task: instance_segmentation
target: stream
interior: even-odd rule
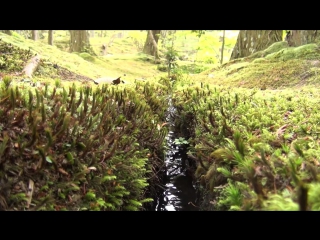
[[[187,174],[188,163],[187,150],[187,144],[175,144],[175,139],[178,138],[178,134],[173,131],[175,131],[174,122],[175,122],[176,110],[172,103],[171,96],[169,100],[168,114],[166,120],[169,124],[169,130],[168,134],[166,138],[167,142],[167,149],[165,155],[165,171],[164,178],[162,184],[164,189],[161,195],[158,196],[155,208],[155,211],[199,211],[195,204],[197,196],[195,188],[193,182],[192,177]]]

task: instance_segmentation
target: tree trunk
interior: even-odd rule
[[[90,37],[92,37],[92,39],[95,35],[95,34],[94,30],[90,30]]]
[[[35,56],[28,61],[28,62],[22,71],[22,73],[24,73],[27,77],[32,78],[32,75],[36,70],[40,62],[40,57],[41,56],[37,55]]]
[[[289,46],[295,47],[311,43],[314,43],[320,41],[320,35],[318,30],[290,30],[287,34],[286,39],[285,39],[288,43]]]
[[[223,64],[223,55],[224,51],[225,39],[225,30],[223,30],[222,42],[221,53],[221,57],[220,64]]]
[[[144,46],[143,53],[151,55],[156,57],[157,60],[159,58],[158,53],[158,46],[157,46],[161,30],[149,30],[148,33],[146,41]]]
[[[12,30],[0,30],[0,32],[2,32],[8,35],[12,35]]]
[[[32,30],[32,38],[34,41],[38,40],[38,30]]]
[[[48,35],[48,43],[49,45],[53,45],[53,32],[54,34],[53,30],[49,30]]]
[[[89,35],[87,30],[69,30],[70,32],[70,52],[83,52],[89,48],[90,48]]]
[[[250,55],[255,52],[260,51],[265,49],[275,42],[282,41],[282,37],[283,31],[281,30],[240,30],[237,40],[236,44],[232,52],[230,60],[246,57]]]

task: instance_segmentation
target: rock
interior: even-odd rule
[[[23,79],[22,78],[21,82],[31,82],[31,79],[27,78]]]
[[[116,85],[122,83],[124,83],[124,81],[119,79],[122,77],[103,77],[101,78],[95,79],[94,82],[96,84],[111,84]]]

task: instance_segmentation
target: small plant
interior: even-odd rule
[[[12,81],[12,77],[8,76],[4,76],[3,78],[3,82],[5,89],[8,89]]]
[[[188,144],[189,142],[185,139],[186,138],[180,137],[174,140],[174,142],[175,144],[179,145]]]
[[[167,60],[168,72],[168,76],[170,77],[171,70],[177,67],[178,66],[176,61],[178,60],[178,53],[176,49],[172,46],[165,49],[167,50],[165,54],[166,62]]]
[[[61,87],[62,84],[60,79],[56,78],[58,79],[55,79],[55,87],[57,88]]]
[[[222,190],[222,194],[223,198],[219,201],[219,205],[226,205],[229,209],[230,210],[240,210],[240,206],[241,208],[243,198],[240,191],[237,186],[233,185],[234,184],[229,183],[229,185],[225,188]]]

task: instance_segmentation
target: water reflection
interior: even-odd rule
[[[187,150],[185,146],[178,145],[174,144],[175,136],[174,131],[169,131],[167,138],[167,143],[168,149],[165,156],[166,170],[166,178],[164,184],[166,189],[158,199],[158,201],[155,211],[195,211],[199,210],[195,206],[196,196],[196,192],[192,182],[192,178],[185,175],[187,156]],[[169,99],[170,106],[168,110],[169,113],[167,118],[167,122],[169,122],[172,129],[174,128],[174,122],[175,114],[176,110],[171,103],[171,99]]]

